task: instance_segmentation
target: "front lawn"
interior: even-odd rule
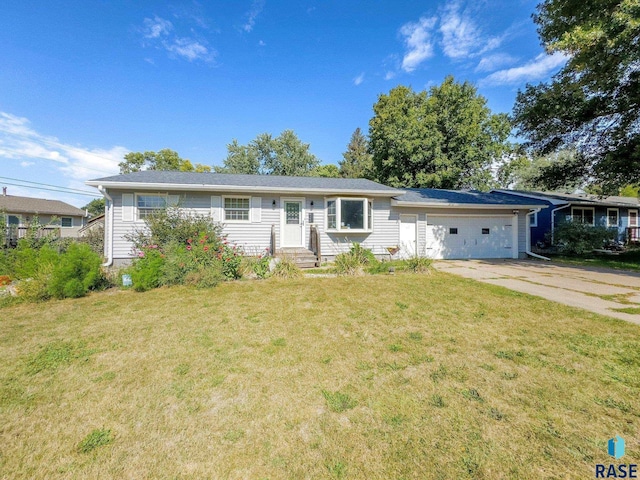
[[[551,255],[552,260],[575,265],[610,268],[633,271],[640,271],[640,249],[634,248],[621,253],[608,255],[606,254],[598,254],[594,253],[576,256]]]
[[[595,463],[609,463],[606,440],[618,434],[627,440],[626,464],[640,461],[640,327],[444,273],[425,275],[404,274],[342,278],[226,282],[213,289],[163,288],[144,293],[112,290],[76,300],[53,301],[35,306],[24,304],[0,309],[0,474],[1,478],[314,478],[398,479],[405,478],[594,478]]]

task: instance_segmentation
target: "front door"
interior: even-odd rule
[[[302,210],[303,200],[291,200],[283,199],[283,218],[282,247],[302,247],[304,238],[303,221],[303,214]]]
[[[629,224],[628,224],[630,228],[629,233],[629,241],[634,242],[638,241],[639,236],[638,233],[638,210],[629,210],[628,212]]]
[[[416,215],[400,215],[400,233],[399,237],[400,241],[400,256],[403,258],[409,258],[415,256],[417,253],[417,219]]]

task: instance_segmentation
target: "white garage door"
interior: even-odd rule
[[[489,258],[510,258],[514,257],[513,222],[513,216],[482,216],[442,217],[427,215],[426,253],[430,258],[443,259]]]

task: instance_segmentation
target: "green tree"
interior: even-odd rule
[[[279,136],[274,138],[271,134],[265,133],[259,135],[246,146],[241,145],[235,140],[227,146],[228,154],[222,167],[215,167],[215,171],[219,173],[238,173],[301,176],[310,175],[321,163],[309,150],[310,145],[302,142],[292,130],[285,130]]]
[[[497,182],[503,188],[508,188],[524,190],[552,190],[572,191],[586,184],[588,173],[582,157],[573,150],[567,149],[540,157],[531,158],[524,152],[520,152],[511,158],[506,159],[500,166],[497,173]],[[573,175],[568,175],[569,171]]]
[[[560,52],[567,55],[566,65],[547,83],[528,86],[518,93],[514,109],[514,120],[520,134],[527,138],[530,149],[543,155],[570,146],[576,147],[583,158],[592,178],[607,190],[615,191],[624,184],[640,180],[640,50],[640,3],[636,0],[597,0],[586,2],[575,0],[545,0],[538,7],[534,18],[542,42],[549,53]],[[568,176],[575,177],[574,171],[566,170]]]
[[[96,198],[89,202],[89,203],[82,207],[83,210],[87,210],[91,217],[97,216],[105,213],[105,198]]]
[[[211,167],[200,164],[193,165],[188,159],[182,159],[177,152],[170,149],[163,149],[157,152],[150,151],[140,152],[131,152],[124,156],[124,161],[119,163],[120,171],[122,174],[140,171],[144,169],[149,170],[163,170],[193,172],[206,172],[211,171]]]
[[[369,147],[367,139],[362,133],[359,126],[352,135],[346,151],[343,154],[343,160],[339,162],[340,168],[340,176],[347,178],[370,178],[373,173],[373,163],[372,156],[368,150]]]
[[[341,176],[340,171],[336,165],[330,164],[320,165],[316,167],[310,172],[310,176],[313,176],[329,178],[340,178]]]
[[[458,83],[449,75],[440,86],[431,87],[429,91],[415,92],[409,87],[401,86],[392,89],[388,95],[380,95],[374,107],[374,116],[369,123],[369,140],[373,161],[375,178],[385,184],[401,187],[468,188],[488,189],[492,182],[490,167],[491,163],[501,158],[511,149],[506,141],[511,128],[506,114],[492,114],[486,103],[486,99],[478,94],[476,88],[468,82]]]

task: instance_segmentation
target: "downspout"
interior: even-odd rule
[[[550,258],[531,252],[531,245],[530,216],[539,213],[541,210],[541,208],[531,210],[527,215],[526,226],[526,254],[532,257],[537,258],[543,260],[550,261]]]
[[[554,242],[554,238],[555,220],[555,212],[569,207],[572,205],[568,204],[561,207],[556,208],[551,211],[551,243],[553,247]]]
[[[113,262],[113,237],[112,233],[113,227],[113,218],[114,214],[113,209],[113,201],[111,196],[107,192],[105,188],[101,184],[96,188],[100,191],[107,201],[108,212],[108,216],[105,214],[105,226],[106,258],[107,256],[106,262],[101,265],[107,267],[111,266]]]

